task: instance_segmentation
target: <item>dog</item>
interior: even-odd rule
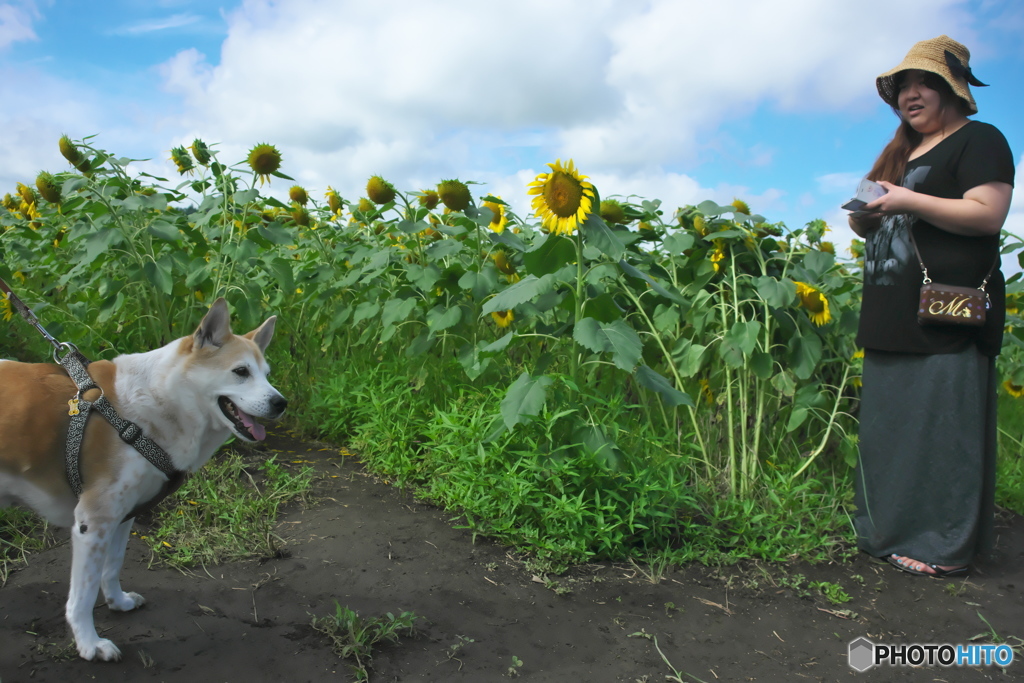
[[[69,427],[69,400],[78,396],[78,388],[61,366],[0,360],[0,507],[21,503],[55,525],[71,528],[72,564],[66,615],[80,656],[87,660],[120,660],[121,652],[111,641],[98,636],[93,619],[98,590],[102,590],[108,608],[115,611],[132,611],[145,603],[143,596],[122,590],[119,577],[132,524],[131,512],[162,494],[170,479],[133,447],[100,415],[92,415],[86,423],[79,464],[83,490],[77,499],[65,471],[65,443]],[[246,335],[233,335],[227,305],[222,297],[213,304],[194,333],[150,352],[121,355],[110,361],[95,361],[88,366],[88,372],[121,417],[134,423],[168,455],[175,469],[184,474],[198,471],[231,435],[249,443],[265,439],[266,430],[257,420],[280,418],[288,401],[268,381],[269,366],[263,354],[274,334],[276,315]],[[93,401],[101,391],[92,388],[83,398]]]

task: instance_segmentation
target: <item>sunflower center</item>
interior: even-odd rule
[[[549,180],[544,184],[543,195],[546,203],[551,212],[560,218],[568,218],[574,216],[580,209],[583,193],[583,187],[580,181],[568,174],[560,171],[555,171]]]
[[[814,291],[808,291],[800,295],[801,301],[804,308],[814,313],[821,313],[824,309],[824,303],[820,294]]]

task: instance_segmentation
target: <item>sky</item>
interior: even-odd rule
[[[41,172],[68,168],[57,147],[59,136],[97,136],[92,144],[139,161],[133,169],[175,179],[168,151],[198,137],[217,147],[222,163],[237,163],[258,143],[273,143],[283,155],[282,170],[319,198],[330,184],[348,200],[359,200],[369,176],[379,174],[404,191],[426,189],[447,178],[476,181],[475,193],[500,195],[522,216],[530,214],[526,185],[557,159],[572,159],[606,198],[618,195],[662,200],[667,215],[683,205],[744,199],[754,212],[795,229],[819,217],[832,226],[832,240],[843,247],[852,236],[841,208],[896,128],[897,118],[876,94],[875,77],[897,65],[916,41],[947,34],[969,47],[973,72],[990,87],[973,89],[981,120],[997,125],[1009,141],[1020,176],[1024,166],[1024,3],[1017,0],[366,0],[0,0],[0,194]],[[1024,193],[1016,193],[1005,228],[1024,237]],[[291,182],[275,178],[264,191],[284,198]]]

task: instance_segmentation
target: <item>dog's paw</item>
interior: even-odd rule
[[[140,607],[145,604],[145,598],[137,593],[133,592],[122,592],[119,596],[107,598],[106,602],[109,609],[113,611],[119,611],[126,612]]]
[[[78,645],[78,652],[82,658],[91,661],[120,661],[122,657],[120,650],[110,640],[104,639],[98,639],[90,645]]]

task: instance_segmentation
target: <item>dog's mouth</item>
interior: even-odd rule
[[[254,418],[243,411],[229,399],[223,395],[218,398],[218,404],[222,412],[230,421],[239,435],[252,441],[263,441],[266,437],[266,431],[262,424],[257,423]]]

